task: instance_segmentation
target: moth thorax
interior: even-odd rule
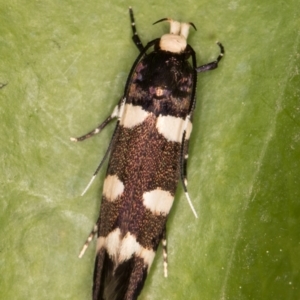
[[[159,45],[161,50],[167,51],[175,53],[180,53],[184,51],[187,45],[187,39],[189,31],[190,24],[188,23],[182,23],[175,21],[171,20],[167,20],[170,22],[170,33],[166,34],[161,37]]]

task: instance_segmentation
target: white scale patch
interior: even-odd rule
[[[114,229],[107,237],[99,237],[97,243],[97,252],[99,252],[101,248],[105,248],[110,256],[113,260],[115,262],[121,263],[126,260],[130,259],[134,255],[135,255],[143,259],[145,263],[148,267],[148,272],[154,258],[155,252],[151,249],[147,249],[141,246],[136,240],[135,236],[128,232],[122,239],[121,236],[121,232],[119,228]]]
[[[173,203],[174,198],[171,194],[170,192],[159,189],[157,189],[149,192],[145,192],[143,195],[143,202],[144,206],[150,210],[150,211],[156,215],[161,215],[159,214],[167,215],[169,212]]]
[[[186,48],[187,44],[187,39],[189,31],[189,28],[191,24],[187,23],[180,23],[171,19],[167,19],[170,23],[170,34],[166,34],[161,37],[160,42],[160,47],[162,50],[169,51],[175,53],[179,53],[183,52]]]
[[[144,110],[143,110],[141,106],[135,106],[131,104],[126,104],[124,108],[124,111],[121,118],[120,124],[123,126],[127,128],[131,128],[144,122],[144,121],[150,114],[150,113]]]
[[[118,104],[117,107],[116,105],[111,115],[111,118],[119,117],[120,111]]]
[[[114,201],[123,193],[124,189],[124,185],[119,179],[116,175],[108,175],[105,179],[103,189],[103,194],[109,202],[110,201]]]
[[[185,128],[184,128],[186,125],[186,137],[184,137],[188,140],[190,136],[192,129],[192,124],[190,120],[185,120],[179,117],[169,116],[159,116],[156,123],[156,127],[159,133],[163,135],[168,141],[178,142],[181,143],[182,139],[183,132]]]
[[[160,40],[160,44],[159,44],[161,49],[167,51],[175,53],[180,53],[184,51],[186,47],[187,43],[185,38],[181,36],[172,34],[166,34],[162,36]]]

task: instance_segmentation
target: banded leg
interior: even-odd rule
[[[217,43],[220,48],[220,53],[217,59],[214,61],[210,63],[208,63],[204,65],[197,67],[196,70],[198,73],[207,71],[215,69],[218,67],[218,64],[222,58],[224,56],[225,52],[223,45],[219,42],[217,42]]]
[[[103,158],[97,168],[92,177],[90,181],[82,193],[81,196],[83,196],[89,188],[93,182],[95,178],[102,166],[108,156],[109,153],[111,149],[117,133],[119,128],[119,124],[120,122],[118,119],[117,124],[115,130],[112,136],[112,138],[106,151]]]
[[[134,43],[141,53],[142,51],[143,53],[144,47],[139,37],[136,29],[134,16],[133,11],[131,7],[129,7],[129,11],[130,15],[131,25],[133,33],[132,39]]]
[[[95,135],[99,133],[108,125],[110,121],[119,116],[120,106],[122,102],[122,99],[121,101],[114,109],[111,115],[106,119],[97,127],[91,131],[84,135],[77,138],[71,137],[70,140],[74,142],[82,141]]]
[[[182,160],[182,174],[183,180],[186,186],[187,186],[187,168],[188,152],[188,142],[189,141],[185,142],[185,145],[183,149]]]
[[[113,119],[117,117],[118,117],[118,120],[110,142],[108,147],[103,158],[98,166],[91,179],[87,186],[84,190],[81,195],[82,196],[84,195],[91,185],[103,164],[106,159],[107,158],[112,146],[119,127],[120,119],[123,113],[124,109],[125,101],[126,99],[123,97],[119,102],[117,106],[114,109],[111,115],[101,124],[95,129],[87,134],[78,138],[70,138],[71,140],[76,142],[78,141],[82,141],[88,138],[93,136],[98,133]]]
[[[82,258],[86,250],[91,242],[94,238],[97,233],[98,229],[98,221],[94,226],[87,239],[78,257],[81,258]]]
[[[75,137],[71,137],[70,140],[74,142],[83,141],[97,134],[102,131],[102,129],[106,127],[106,125],[113,119],[110,115],[106,120],[97,127],[91,131],[84,135],[76,138]]]
[[[118,116],[115,112],[117,109],[119,112],[118,106],[117,106],[111,116],[110,116],[102,123],[95,129],[88,133],[82,136],[77,138],[71,137],[70,140],[74,142],[82,141],[93,136],[102,131],[102,130],[110,121],[116,117]],[[94,180],[100,169],[108,156],[109,152],[110,152],[115,135],[118,128],[119,122],[119,120],[116,127],[116,128],[113,134],[112,138],[103,158],[97,168],[92,177],[90,181],[82,193],[81,196],[83,196],[89,188]]]
[[[167,247],[166,230],[166,226],[165,226],[163,231],[162,238],[162,242],[163,258],[164,275],[164,277],[168,277],[168,262]]]

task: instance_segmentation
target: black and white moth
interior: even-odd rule
[[[117,119],[117,124],[107,151],[84,193],[94,179],[105,159],[110,154],[107,173],[104,183],[100,215],[79,256],[81,257],[95,235],[98,235],[93,288],[93,300],[135,300],[141,291],[160,242],[163,242],[164,272],[167,277],[166,221],[173,202],[178,181],[181,180],[186,196],[196,217],[198,217],[190,201],[187,190],[186,171],[188,152],[188,143],[192,128],[192,117],[195,106],[195,99],[197,73],[215,69],[224,54],[224,47],[219,43],[220,53],[217,59],[210,63],[197,67],[195,51],[187,42],[189,27],[195,27],[193,23],[181,23],[168,18],[161,19],[153,24],[164,21],[170,22],[170,33],[151,41],[144,47],[137,33],[132,8],[129,9],[134,42],[140,52],[132,67],[128,77],[123,96],[109,117],[94,130],[79,138],[71,138],[72,141],[81,141],[98,133],[113,119]]]

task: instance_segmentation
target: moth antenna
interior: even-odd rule
[[[195,217],[195,218],[199,218],[198,217],[197,213],[194,207],[187,191],[186,190],[185,195],[187,200],[193,213]]]
[[[163,18],[153,23],[152,25],[154,25],[161,22],[166,21],[171,21],[171,19],[169,18]]]
[[[193,25],[195,24],[191,22],[187,23],[191,26],[197,31],[197,29],[195,25]]]
[[[90,187],[94,180],[96,176],[96,174],[94,174],[91,179],[90,181],[82,193],[81,196],[83,196],[87,191]]]
[[[78,258],[82,258],[84,254],[88,247],[87,245],[84,245],[81,251],[80,250],[80,255],[79,253]]]
[[[180,175],[183,188],[186,198],[193,213],[196,219],[198,216],[196,211],[189,196],[187,188],[186,167],[186,166],[183,160],[181,162],[182,164],[181,169],[181,173]],[[185,120],[184,126],[184,130],[182,138],[181,158],[181,159],[183,159],[184,145],[188,128],[189,124],[189,123],[191,120],[191,115],[188,115]],[[187,153],[184,158],[187,159],[188,157]]]

